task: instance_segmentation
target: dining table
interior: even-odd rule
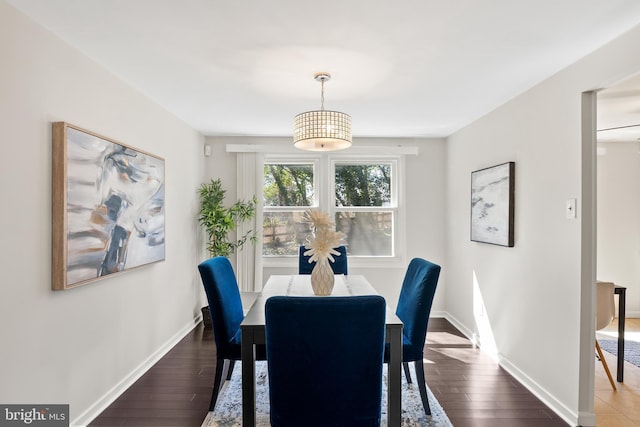
[[[242,393],[242,426],[255,426],[256,418],[256,389],[255,368],[256,346],[265,343],[265,304],[267,299],[273,296],[315,296],[311,287],[311,275],[271,275],[267,281],[262,291],[248,311],[241,325]],[[389,351],[387,401],[387,426],[392,427],[400,427],[401,421],[402,332],[403,323],[387,305],[386,322],[386,335],[385,339],[389,344]],[[378,295],[376,290],[363,275],[334,275],[335,282],[332,294],[326,297],[339,296]]]
[[[626,287],[614,284],[614,294],[619,296],[618,305],[618,316],[617,314],[618,322],[617,367],[617,382],[624,382],[624,365],[625,343],[624,339],[625,331]]]

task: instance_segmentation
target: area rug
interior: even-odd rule
[[[624,346],[624,360],[636,366],[640,367],[640,343],[636,341],[625,340]],[[602,339],[598,339],[601,349],[606,351],[612,354],[617,356],[618,344],[617,340]]]
[[[451,423],[441,406],[427,386],[427,392],[432,414],[431,416],[425,415],[422,405],[417,385],[415,381],[408,385],[403,372],[402,391],[402,427],[452,427]],[[232,427],[241,426],[241,414],[242,410],[241,397],[241,367],[238,362],[234,370],[231,380],[226,382],[222,389],[214,412],[209,412],[201,427]],[[256,362],[256,425],[265,427],[270,426],[269,417],[268,383],[266,362]],[[382,425],[386,426],[387,398],[386,384],[383,384],[382,419]],[[415,380],[415,372],[411,363],[412,376]]]

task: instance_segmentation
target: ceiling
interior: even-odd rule
[[[346,112],[352,116],[354,137],[443,137],[454,132],[640,23],[640,0],[587,1],[583,0],[449,0],[325,0],[321,2],[301,0],[180,0],[5,0],[205,135],[240,135],[291,136],[293,115],[320,107],[320,85],[312,77],[317,71],[329,71],[333,78],[325,85],[325,108]],[[610,104],[619,95],[610,94]]]

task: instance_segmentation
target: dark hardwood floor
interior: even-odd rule
[[[427,383],[455,427],[567,427],[566,423],[488,356],[472,345],[468,339],[444,318],[431,318],[429,322],[425,355],[425,375]]]
[[[445,319],[435,318],[430,320],[425,357],[425,368],[427,383],[449,417],[455,427],[473,426],[478,427],[552,427],[568,425],[487,356],[474,347],[462,334]],[[199,427],[207,414],[215,368],[214,347],[211,330],[199,325],[89,425],[94,426]]]
[[[200,427],[208,412],[215,368],[215,347],[212,333],[210,328],[205,329],[201,322],[170,351],[93,421],[89,426],[133,426],[156,427],[168,426],[183,427]]]

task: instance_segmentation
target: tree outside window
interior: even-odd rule
[[[308,226],[301,221],[305,210],[314,205],[315,196],[314,181],[314,164],[293,164],[265,163],[264,170],[264,202],[263,225],[263,255],[270,256],[295,255],[298,253],[298,247],[304,243],[309,233]]]
[[[343,232],[346,236],[348,253],[353,256],[393,256],[393,223],[394,211],[392,207],[392,169],[390,163],[374,163],[358,164],[336,163],[334,167],[335,181],[335,202],[336,210],[335,215],[336,229]]]
[[[297,256],[299,246],[304,244],[309,234],[308,226],[301,220],[306,209],[317,208],[327,211],[334,215],[337,230],[345,233],[348,253],[352,256],[394,257],[394,221],[397,216],[397,197],[394,193],[395,189],[394,174],[395,162],[338,160],[331,162],[326,160],[307,162],[265,162],[264,171],[263,256]],[[333,177],[329,182],[316,182],[319,174],[314,174],[315,168],[324,168],[324,176]]]

